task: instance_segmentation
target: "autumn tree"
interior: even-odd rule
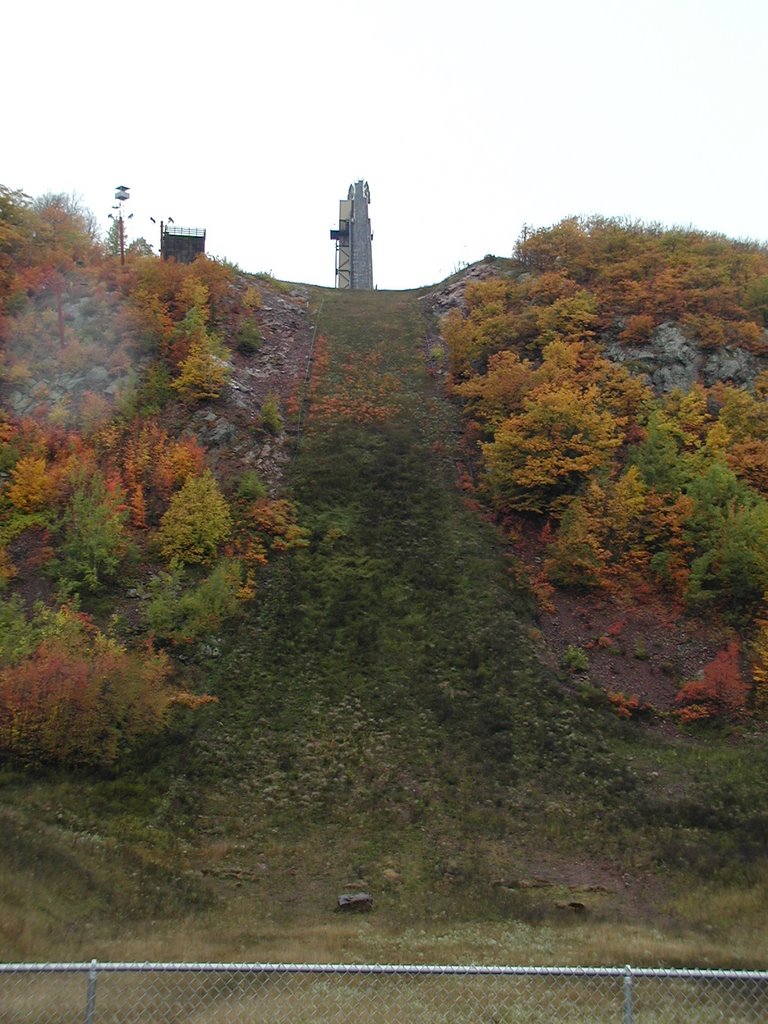
[[[701,384],[696,383],[685,393],[675,389],[666,397],[665,412],[684,450],[695,450],[701,447],[705,440],[708,430],[712,423],[712,417],[708,409],[707,392]]]
[[[21,458],[14,466],[8,491],[8,497],[12,505],[21,512],[37,511],[47,506],[51,499],[54,491],[54,485],[45,458],[41,456],[29,455]]]
[[[604,571],[611,554],[605,547],[603,540],[603,521],[593,514],[592,508],[595,504],[604,502],[604,492],[594,481],[588,489],[588,496],[584,498],[578,497],[569,503],[563,515],[553,543],[548,547],[545,570],[550,581],[558,586],[585,589],[603,586],[605,582]]]
[[[540,344],[543,346],[553,341],[584,341],[593,337],[596,318],[596,299],[590,291],[581,290],[572,295],[560,297],[541,309],[537,316],[537,325],[539,332]]]
[[[114,578],[128,550],[128,539],[125,528],[128,517],[122,490],[117,483],[107,481],[99,470],[90,473],[86,470],[75,472],[72,479],[72,494],[63,517],[63,540],[61,546],[60,577],[67,588],[97,591],[108,581]]]
[[[768,496],[768,439],[749,438],[722,448],[721,455],[735,474],[752,488],[764,496]]]
[[[181,487],[190,476],[200,474],[204,466],[204,451],[194,437],[174,439],[156,422],[137,420],[131,424],[127,435],[117,435],[112,443],[115,452],[121,450],[122,480],[127,492],[132,524],[141,528],[153,524],[164,510],[173,491]]]
[[[746,289],[744,300],[746,306],[755,316],[759,317],[760,321],[763,326],[768,326],[768,274],[763,274],[752,279]]]
[[[596,387],[575,384],[556,386],[544,385],[529,393],[523,400],[521,412],[508,418],[497,430],[494,440],[482,446],[486,467],[486,486],[500,506],[523,511],[543,512],[549,510],[559,497],[573,493],[591,472],[607,463],[622,440],[619,425],[614,415],[600,408],[600,396]]]
[[[649,558],[648,565],[652,580],[681,600],[687,589],[690,573],[690,561],[694,550],[687,533],[686,526],[693,509],[693,502],[686,494],[660,494],[654,490],[650,489],[646,492],[642,539],[643,548]]]
[[[232,529],[232,520],[228,505],[211,471],[207,469],[202,475],[188,478],[181,489],[172,496],[169,506],[161,521],[159,532],[159,539],[163,555],[170,561],[174,560],[183,563],[205,563],[214,557],[220,544],[229,537]]]
[[[67,606],[57,610],[39,609],[33,621],[27,621],[20,607],[11,603],[0,609],[0,619],[13,627],[19,642],[11,652],[5,644],[0,671],[0,754],[31,764],[53,764],[65,767],[108,767],[141,738],[164,728],[174,707],[181,705],[194,706],[207,701],[170,684],[171,666],[168,656],[148,644],[132,651],[101,632],[88,617]]]
[[[733,640],[723,649],[702,670],[701,679],[685,683],[676,696],[675,701],[681,721],[686,722],[716,718],[735,720],[745,715],[748,687],[742,673],[740,645]]]
[[[534,386],[535,379],[532,366],[528,360],[522,360],[515,351],[505,350],[489,357],[487,371],[455,386],[454,391],[465,400],[467,415],[494,430],[512,414],[521,408],[523,396]]]
[[[171,381],[171,386],[186,400],[193,402],[218,398],[229,379],[230,373],[228,366],[221,356],[221,343],[207,331],[199,311],[196,307],[185,317],[184,328],[188,338],[188,355],[181,361],[179,375]]]
[[[30,198],[20,191],[0,185],[0,315],[7,311],[9,301],[13,295],[21,298],[22,292],[20,277],[30,262],[29,249],[32,237],[30,210]]]

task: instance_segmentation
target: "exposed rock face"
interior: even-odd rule
[[[47,416],[53,406],[57,403],[63,403],[71,411],[71,415],[76,422],[79,407],[84,397],[88,395],[103,398],[107,408],[113,406],[118,393],[130,387],[131,378],[122,371],[111,371],[101,366],[94,366],[86,371],[73,373],[48,369],[44,376],[39,373],[25,381],[16,383],[11,390],[2,389],[2,402],[14,416]]]
[[[438,286],[425,297],[426,306],[437,318],[441,317],[454,307],[466,312],[466,306],[464,295],[468,283],[487,279],[498,275],[499,269],[494,258],[487,258],[470,266],[459,275],[454,275]]]
[[[724,347],[707,353],[702,369],[703,384],[710,386],[719,380],[730,381],[739,386],[748,387],[753,386],[755,378],[758,374],[768,367],[768,357],[755,355],[747,350],[739,348]]]
[[[704,349],[686,335],[677,323],[665,322],[657,327],[646,344],[624,344],[616,339],[603,340],[604,353],[607,358],[625,365],[633,372],[646,375],[655,393],[666,393],[676,388],[686,392],[697,380],[709,386],[719,381],[729,382],[739,387],[752,388],[757,375],[768,366],[768,357],[758,356],[744,349],[730,346],[713,349]]]
[[[220,474],[239,474],[243,467],[256,468],[271,494],[277,494],[292,456],[294,437],[289,423],[276,434],[259,428],[256,419],[267,396],[276,398],[282,414],[289,399],[296,395],[307,370],[313,332],[309,309],[309,290],[298,286],[288,296],[265,286],[261,289],[262,301],[257,317],[263,340],[258,350],[247,354],[232,352],[228,362],[229,382],[216,401],[189,410],[181,404],[177,407],[177,432],[191,431],[207,450],[208,463]]]
[[[666,392],[676,388],[687,391],[698,378],[698,350],[677,325],[666,321],[653,332],[649,343],[626,345],[615,339],[604,344],[604,355],[613,361],[625,364],[631,371],[647,376],[652,387],[658,392]]]

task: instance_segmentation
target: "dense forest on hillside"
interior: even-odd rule
[[[97,239],[90,218],[69,196],[45,196],[33,202],[6,189],[0,193],[0,296],[3,378],[9,398],[0,425],[0,468],[5,483],[0,498],[0,579],[7,594],[2,602],[0,750],[26,762],[108,766],[140,736],[162,729],[176,707],[196,708],[211,698],[190,692],[168,654],[212,633],[253,594],[255,574],[272,553],[305,542],[289,501],[270,497],[258,473],[245,467],[223,479],[212,472],[204,448],[191,430],[179,430],[168,412],[172,397],[187,408],[216,399],[230,379],[227,343],[244,352],[258,350],[262,335],[251,317],[262,301],[258,288],[237,281],[233,268],[205,257],[188,266],[156,259],[142,242],[128,248],[125,264]],[[138,582],[146,565],[155,567],[140,615],[105,633],[105,594],[126,576]],[[254,433],[277,431],[282,425],[276,399],[270,395],[251,419]]]
[[[0,946],[26,956],[79,946],[91,957],[94,920],[119,943],[142,923],[202,916],[173,933],[188,957],[192,933],[202,956],[254,955],[254,921],[323,921],[339,886],[371,889],[388,926],[430,919],[547,922],[579,907],[591,928],[656,913],[676,927],[712,925],[695,887],[717,882],[719,930],[698,958],[720,963],[738,918],[740,962],[750,963],[765,896],[766,778],[763,768],[768,686],[768,254],[762,247],[698,233],[591,219],[524,233],[511,259],[489,259],[440,285],[411,292],[346,292],[287,284],[204,256],[188,266],[160,260],[140,238],[121,255],[74,198],[0,189],[0,906]],[[626,635],[637,607],[675,642],[688,636],[686,668]],[[547,630],[565,601],[588,623],[584,639],[566,634],[553,656]],[[633,668],[649,664],[672,690],[666,704],[646,700],[633,683]],[[643,947],[639,959],[671,961],[680,954]],[[598,675],[600,658],[611,658],[615,685]],[[631,940],[599,956],[627,958]],[[359,933],[339,955],[360,957]]]
[[[544,566],[536,583],[544,603],[548,587],[628,594],[662,593],[669,607],[727,620],[734,634],[699,679],[685,681],[677,700],[680,720],[766,714],[768,666],[768,380],[768,253],[763,247],[699,233],[604,221],[574,219],[528,234],[518,242],[514,271],[467,285],[465,310],[453,309],[441,322],[449,352],[452,388],[465,406],[470,441],[480,451],[482,468],[477,485],[513,534],[524,522],[540,530]],[[642,362],[643,348],[674,324],[696,352],[738,354],[753,370],[747,387],[728,379],[693,380],[690,387],[653,388]],[[638,711],[616,697],[622,713]]]

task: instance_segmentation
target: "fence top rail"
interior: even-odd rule
[[[641,968],[628,965],[621,967],[546,966],[362,964],[261,963],[216,962],[102,962],[93,960],[88,962],[0,963],[0,974],[28,973],[139,972],[190,972],[289,974],[400,975],[442,975],[481,976],[486,975],[611,977],[701,979],[722,980],[754,980],[768,983],[768,970],[739,970],[683,968]]]

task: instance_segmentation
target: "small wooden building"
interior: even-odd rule
[[[163,260],[174,259],[180,263],[192,263],[198,255],[205,253],[206,229],[178,227],[174,224],[165,224],[163,228],[161,238],[161,253]]]

